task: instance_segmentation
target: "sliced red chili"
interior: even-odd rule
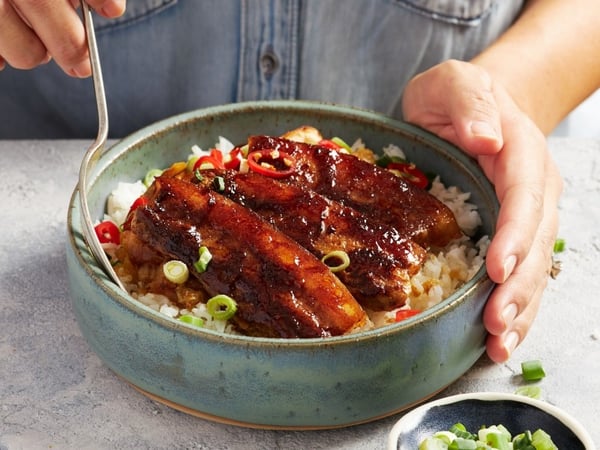
[[[423,189],[427,188],[429,181],[427,177],[421,170],[416,167],[414,163],[398,162],[391,162],[385,167],[389,170],[391,170],[403,178],[407,181],[416,186]]]
[[[209,151],[210,155],[218,161],[222,163],[223,163],[224,158],[223,153],[219,150],[214,148]]]
[[[331,140],[327,139],[322,139],[322,140],[318,142],[318,146],[326,148],[333,150],[339,150],[343,147],[339,145]]]
[[[229,154],[225,156],[223,161],[225,169],[231,169],[236,170],[240,167],[241,161],[243,157],[241,149],[239,147],[235,147]]]
[[[107,220],[102,222],[94,227],[95,231],[100,243],[109,243],[119,245],[120,243],[120,231],[117,225],[111,221]]]
[[[290,176],[295,170],[295,161],[293,157],[285,152],[279,150],[266,149],[250,152],[247,157],[249,168],[255,172],[273,178],[282,178]]]
[[[225,169],[223,162],[216,157],[212,155],[206,155],[199,157],[193,167],[192,171],[199,169],[205,164],[209,164],[215,169]]]
[[[144,206],[148,204],[148,201],[146,197],[142,195],[142,196],[138,197],[132,204],[129,211],[125,221],[123,225],[123,229],[127,231],[130,227],[130,225],[132,218],[132,213],[138,208]]]
[[[409,318],[415,315],[420,313],[421,311],[413,309],[401,309],[396,312],[395,319],[396,323]]]

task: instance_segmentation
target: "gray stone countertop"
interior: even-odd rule
[[[81,334],[72,311],[67,283],[65,255],[67,203],[78,178],[79,163],[90,142],[84,141],[0,141],[0,199],[2,207],[0,242],[0,450],[35,449],[122,449],[134,448],[170,449],[379,449],[384,447],[387,435],[399,415],[371,423],[337,430],[317,431],[278,431],[246,429],[210,422],[181,413],[147,398],[111,372],[89,348]],[[539,383],[545,400],[569,412],[588,430],[596,444],[600,443],[600,170],[600,140],[551,138],[548,143],[565,177],[565,191],[559,206],[561,218],[560,236],[566,240],[566,251],[560,255],[563,270],[556,280],[550,280],[539,314],[527,338],[506,364],[494,364],[484,356],[460,379],[443,391],[439,396],[476,391],[513,392],[521,384],[520,362],[540,358],[548,375]]]

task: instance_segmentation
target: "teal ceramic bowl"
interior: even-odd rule
[[[67,256],[69,278],[73,307],[82,332],[91,347],[110,369],[146,395],[186,412],[208,419],[251,427],[278,429],[313,429],[342,427],[370,421],[396,413],[433,395],[465,373],[483,353],[486,333],[482,323],[482,311],[493,285],[483,269],[456,293],[435,307],[401,323],[352,335],[325,339],[274,339],[227,335],[196,328],[169,318],[139,303],[119,289],[105,274],[91,254],[82,236],[79,194],[75,189],[69,206]],[[91,174],[88,200],[92,217],[101,219],[107,197],[119,181],[133,181],[141,178],[150,168],[163,167],[187,156],[193,143],[208,148],[222,135],[234,142],[244,141],[250,134],[279,134],[302,125],[316,126],[327,136],[337,135],[351,142],[360,137],[376,150],[392,142],[401,146],[409,158],[425,170],[440,174],[443,180],[472,193],[471,201],[479,206],[483,222],[482,233],[492,235],[498,207],[494,191],[476,164],[456,148],[415,127],[371,112],[317,103],[278,101],[228,105],[195,111],[170,118],[145,128],[118,142],[104,153]]]

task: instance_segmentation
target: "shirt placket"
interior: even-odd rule
[[[299,33],[300,0],[241,0],[240,47],[240,58],[237,95],[237,101],[284,99],[296,98],[297,84]]]

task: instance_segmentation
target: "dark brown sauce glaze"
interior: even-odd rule
[[[333,251],[345,251],[350,260],[349,266],[336,274],[362,306],[374,310],[389,310],[404,306],[411,288],[410,277],[417,273],[426,255],[426,251],[411,240],[402,236],[393,227],[369,219],[366,215],[312,191],[251,172],[223,171],[204,170],[201,181],[188,173],[187,179],[206,188],[215,188],[214,178],[218,176],[224,180],[223,195],[250,209],[311,252],[319,259]]]
[[[315,145],[301,143],[277,137],[265,136],[253,136],[248,140],[249,151],[268,149],[285,151],[296,159],[296,172],[285,181],[311,189],[326,197],[338,201],[363,213],[373,219],[392,226],[405,236],[410,237],[425,248],[434,247],[442,247],[462,234],[451,210],[426,191],[413,186],[391,172],[351,155]]]
[[[344,334],[367,323],[366,313],[344,286],[325,265],[297,243],[279,231],[248,209],[209,189],[200,189],[188,182],[174,178],[163,176],[156,179],[144,196],[149,201],[130,213],[129,230],[141,241],[161,254],[184,261],[208,295],[227,294],[238,302],[238,310],[232,321],[246,334],[274,337],[324,337]],[[198,256],[199,246],[206,246],[213,256],[205,272],[199,273],[193,268]]]

